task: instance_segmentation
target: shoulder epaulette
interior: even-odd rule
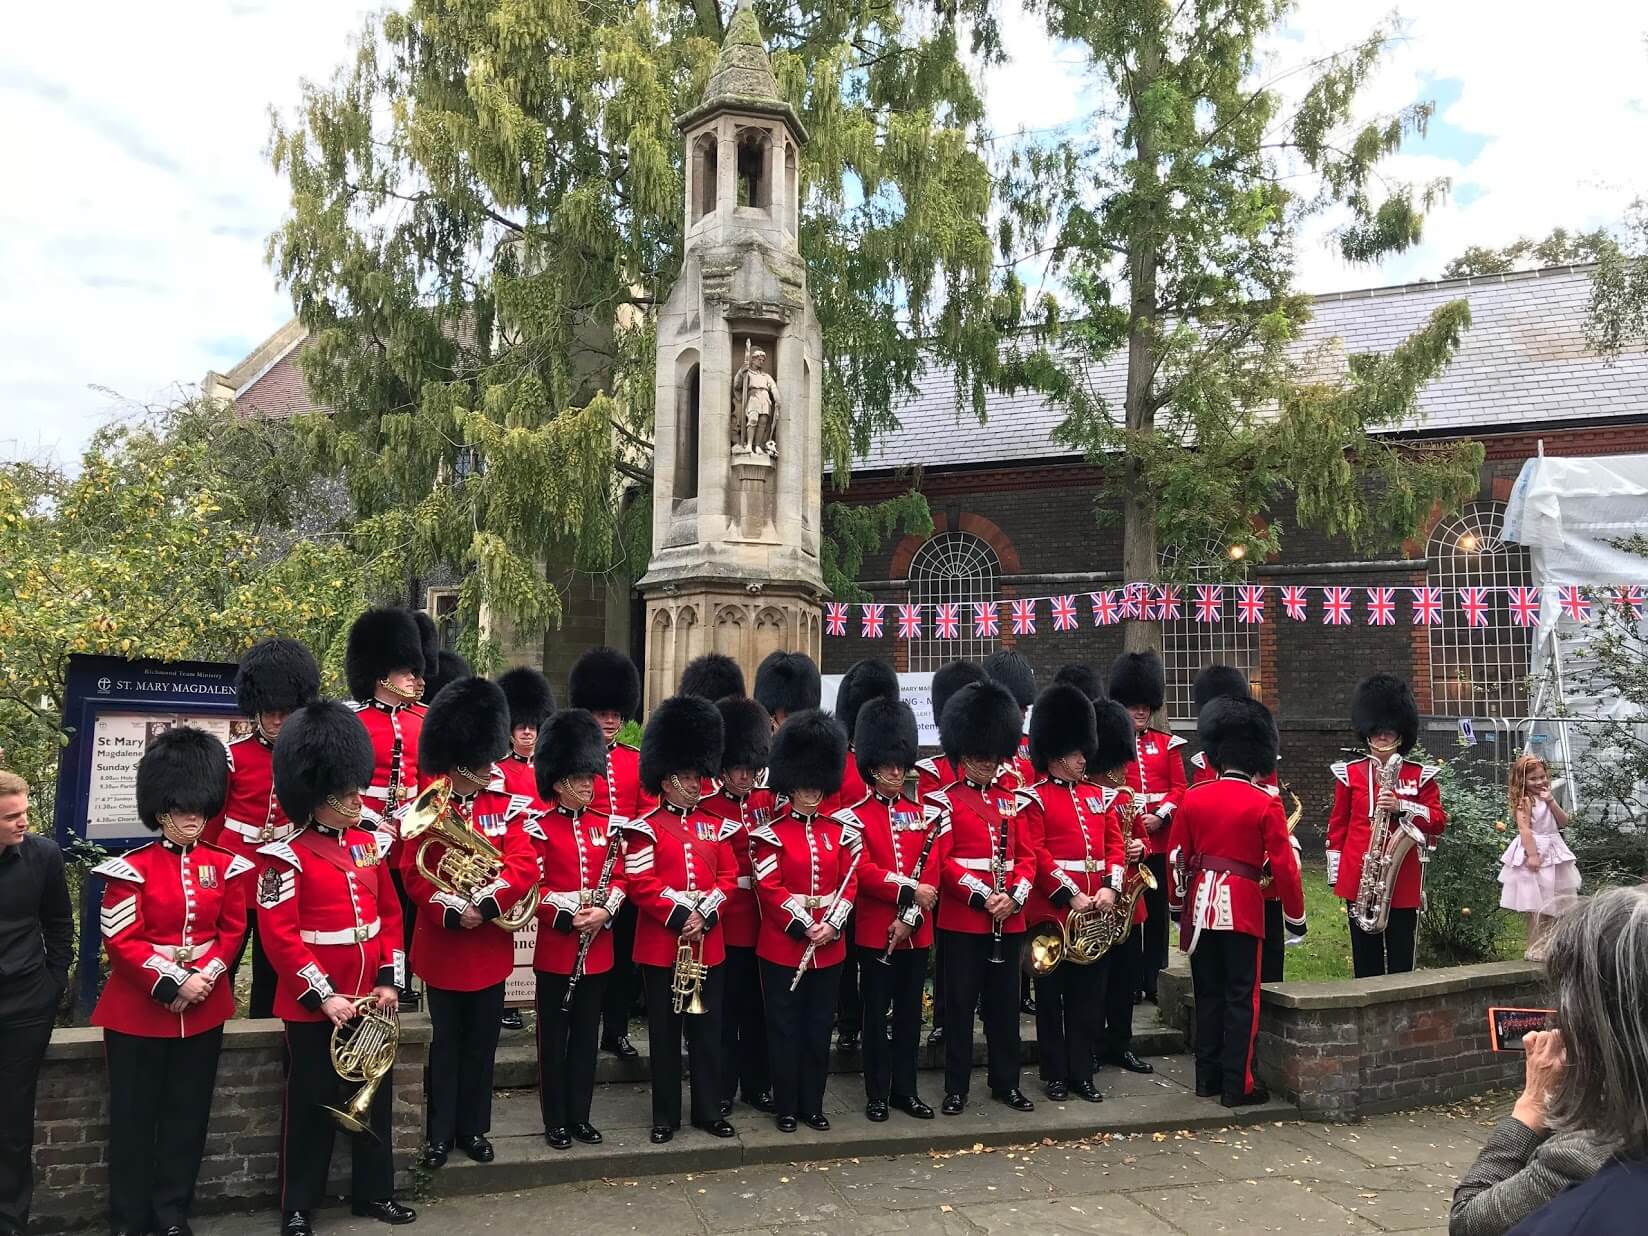
[[[1207,768],[1206,755],[1205,751],[1199,751],[1190,757],[1189,761],[1192,766],[1198,769],[1203,769]]]
[[[831,818],[845,827],[861,832],[863,828],[863,823],[857,815],[853,807],[844,807],[831,814]],[[864,800],[860,800],[860,806]]]
[[[1168,737],[1167,749],[1171,751],[1187,745],[1187,740],[1176,734],[1170,734]]]
[[[258,852],[280,860],[300,871],[302,870],[302,862],[289,841],[280,841],[259,847]]]
[[[1332,763],[1330,769],[1334,778],[1342,784],[1349,786],[1349,762],[1340,760]]]
[[[939,775],[937,765],[934,759],[930,758],[922,758],[915,761],[915,767],[919,770],[927,773],[936,779]]]
[[[650,817],[659,808],[655,808],[640,818],[629,820],[622,825],[622,831],[637,833],[656,843],[656,835],[651,825],[648,821]]]
[[[776,847],[781,847],[782,843],[772,828],[770,824],[764,824],[748,829],[748,835],[753,839],[759,839]]]
[[[93,874],[100,875],[107,879],[116,879],[139,884],[144,883],[144,876],[123,856],[111,856],[93,869]]]
[[[547,837],[538,818],[534,817],[528,819],[523,826],[523,831],[529,836],[537,840],[547,840]]]
[[[234,854],[224,874],[225,879],[232,879],[238,876],[255,870],[255,865],[242,855]]]
[[[1419,785],[1423,786],[1436,778],[1441,770],[1441,765],[1428,765],[1422,764],[1420,768]]]
[[[356,713],[366,711],[371,707],[371,701],[358,701],[352,700],[347,702],[347,706]]]

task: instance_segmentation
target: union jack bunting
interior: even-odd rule
[[[1055,631],[1070,631],[1076,629],[1078,622],[1076,612],[1076,602],[1074,594],[1051,598],[1051,612]]]
[[[1510,610],[1514,623],[1519,626],[1526,627],[1537,626],[1541,604],[1540,589],[1530,587],[1515,587],[1508,589]]]
[[[1128,584],[1122,590],[1120,613],[1124,619],[1140,619],[1143,615],[1145,586],[1138,584]]]
[[[1485,627],[1487,623],[1487,589],[1483,587],[1468,587],[1459,589],[1460,602],[1468,627]]]
[[[848,619],[848,611],[849,607],[847,603],[832,602],[827,604],[826,623],[826,632],[831,636],[844,636]]]
[[[1156,601],[1156,617],[1163,621],[1177,621],[1181,616],[1181,607],[1180,590],[1178,586],[1169,585],[1161,587],[1157,592]]]
[[[1330,625],[1346,625],[1350,623],[1352,603],[1349,596],[1350,590],[1349,586],[1323,587],[1323,623]]]
[[[1284,586],[1281,590],[1283,603],[1289,619],[1295,621],[1306,621],[1307,611],[1306,589],[1302,586]]]
[[[1119,617],[1119,608],[1114,590],[1089,593],[1095,626],[1106,626],[1115,624]]]
[[[1013,634],[1018,635],[1031,635],[1036,634],[1035,599],[1024,599],[1011,602],[1011,619]]]
[[[959,635],[958,602],[935,605],[935,636],[941,639],[956,639]]]
[[[996,603],[973,603],[974,632],[975,638],[992,638],[999,635],[999,617]]]
[[[1442,587],[1426,587],[1413,587],[1409,589],[1412,600],[1412,620],[1414,625],[1430,626],[1440,622],[1442,611]]]
[[[1590,620],[1592,613],[1592,601],[1582,593],[1580,587],[1572,585],[1559,586],[1558,595],[1559,605],[1567,617],[1574,621]]]
[[[1264,620],[1264,587],[1257,585],[1238,585],[1237,614],[1239,621],[1246,624],[1262,624]]]
[[[1195,614],[1197,623],[1218,623],[1222,621],[1223,613],[1223,587],[1218,585],[1198,585],[1197,590]]]
[[[1618,590],[1617,599],[1620,606],[1627,611],[1627,616],[1633,620],[1639,620],[1643,618],[1645,605],[1644,590],[1643,586],[1626,586]]]
[[[898,637],[904,640],[919,639],[922,634],[921,605],[900,604],[898,608]]]
[[[1369,622],[1372,625],[1393,625],[1395,616],[1394,587],[1375,587],[1366,590]]]
[[[861,638],[880,638],[883,632],[885,604],[862,604],[861,609]]]

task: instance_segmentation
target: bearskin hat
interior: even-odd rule
[[[1096,719],[1092,701],[1076,686],[1066,683],[1054,683],[1047,688],[1036,698],[1029,725],[1029,754],[1032,765],[1039,772],[1046,773],[1051,762],[1078,750],[1090,756],[1097,744]]]
[[[761,769],[767,766],[773,731],[770,715],[757,701],[743,696],[721,698],[716,705],[723,721],[724,737],[721,767]]]
[[[426,704],[432,703],[444,688],[452,682],[474,676],[472,668],[466,659],[456,652],[441,650],[426,675],[423,699]]]
[[[309,649],[302,643],[293,639],[277,637],[258,641],[241,657],[235,680],[236,702],[240,711],[249,718],[268,712],[290,713],[318,699],[320,684],[319,668]]]
[[[609,647],[595,647],[582,654],[573,665],[568,675],[568,694],[570,707],[586,709],[592,713],[612,711],[627,719],[634,715],[641,701],[641,685],[639,672],[633,661],[625,654]]]
[[[1113,662],[1109,675],[1108,696],[1126,707],[1147,706],[1153,711],[1161,708],[1165,700],[1165,671],[1159,656],[1153,652],[1123,653]]]
[[[222,742],[209,732],[181,724],[155,737],[147,746],[139,762],[136,775],[136,801],[141,822],[152,831],[161,828],[159,816],[172,811],[213,817],[221,811],[228,791],[228,757]]]
[[[1083,692],[1091,701],[1098,701],[1105,698],[1105,687],[1098,674],[1092,667],[1082,663],[1072,663],[1061,667],[1054,675],[1053,682],[1073,685]]]
[[[352,696],[361,702],[372,699],[378,682],[394,670],[408,670],[423,678],[431,667],[425,666],[423,648],[417,624],[406,609],[385,607],[366,611],[352,625],[347,638],[345,661],[346,680]]]
[[[1256,775],[1274,772],[1278,751],[1277,731],[1270,710],[1262,702],[1246,697],[1223,696],[1210,701],[1199,716],[1198,727],[1204,738],[1209,759],[1220,770],[1233,769]]]
[[[826,797],[837,793],[843,781],[848,737],[838,720],[819,709],[809,709],[788,716],[774,736],[768,762],[768,785],[780,795],[792,795],[799,789],[818,790]]]
[[[734,659],[724,654],[711,652],[690,661],[682,673],[678,694],[693,695],[715,701],[731,696],[740,697],[747,693],[742,669]]]
[[[286,720],[273,748],[273,787],[280,805],[292,821],[303,825],[328,795],[345,794],[370,786],[375,769],[375,754],[370,736],[356,712],[334,700],[312,703]]]
[[[934,719],[941,718],[950,699],[958,690],[970,683],[985,681],[988,677],[977,663],[964,660],[953,660],[934,672],[931,684],[931,699]]]
[[[1035,674],[1029,662],[1021,653],[1008,649],[1002,649],[989,655],[981,665],[988,678],[1007,688],[1021,709],[1029,708],[1036,698]]]
[[[721,771],[724,736],[721,714],[715,705],[701,697],[678,695],[664,701],[654,709],[643,732],[639,762],[641,784],[649,794],[658,795],[666,778],[682,770],[691,769],[702,777],[714,776]]]
[[[785,715],[818,708],[821,700],[820,674],[817,665],[805,653],[776,651],[767,656],[758,668],[755,683],[755,697],[774,718],[781,712]]]
[[[418,628],[424,659],[425,674],[432,672],[435,667],[442,644],[441,636],[432,616],[424,610],[411,610],[412,616]]]
[[[1198,714],[1213,699],[1222,697],[1245,698],[1251,695],[1250,683],[1245,673],[1235,667],[1221,664],[1210,664],[1199,671],[1193,683],[1192,692],[1194,707]]]
[[[1376,673],[1365,679],[1355,688],[1351,708],[1351,719],[1354,730],[1365,743],[1373,733],[1388,729],[1399,735],[1401,753],[1407,755],[1418,739],[1419,717],[1416,701],[1407,682],[1390,673]]]
[[[429,706],[420,731],[418,747],[419,773],[426,777],[444,776],[461,767],[483,777],[490,765],[505,755],[511,744],[507,701],[500,686],[484,678],[469,675],[446,685]]]
[[[1126,707],[1113,700],[1101,700],[1094,703],[1097,739],[1096,748],[1089,756],[1089,769],[1091,774],[1106,775],[1121,769],[1138,755],[1135,727]]]
[[[946,705],[939,722],[941,745],[946,756],[957,765],[964,756],[1001,762],[1011,759],[1017,753],[1023,725],[1020,707],[1008,689],[994,681],[986,680],[965,685],[954,694]]]
[[[511,730],[524,724],[540,729],[555,709],[553,691],[546,677],[539,670],[526,666],[519,666],[506,671],[498,677],[497,683],[503,691],[508,704]]]
[[[555,802],[554,784],[569,776],[580,774],[598,775],[605,773],[607,753],[605,738],[592,714],[582,709],[567,709],[547,716],[540,728],[534,751],[534,771],[539,797],[546,802]]]
[[[858,769],[866,783],[874,782],[874,769],[889,765],[909,769],[917,758],[919,742],[916,719],[909,704],[897,699],[882,697],[867,701],[858,711],[853,738],[853,749]]]
[[[873,699],[899,699],[900,690],[897,674],[889,664],[879,659],[870,658],[857,662],[846,671],[839,685],[833,714],[850,737],[855,734],[858,713],[865,704]]]

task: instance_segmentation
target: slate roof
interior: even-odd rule
[[[1421,283],[1319,295],[1301,347],[1308,352],[1338,339],[1347,353],[1387,351],[1422,325],[1439,305],[1462,296],[1470,301],[1473,322],[1451,366],[1421,394],[1421,418],[1402,429],[1458,436],[1566,421],[1648,417],[1648,349],[1627,350],[1611,367],[1587,350],[1583,329],[1590,298],[1590,266],[1567,266],[1503,275]],[[879,438],[856,467],[858,474],[897,467],[942,467],[1072,456],[1071,448],[1050,438],[1064,414],[1034,393],[988,396],[988,420],[981,425],[969,412],[958,415],[953,376],[948,367],[934,366],[919,381],[919,394],[896,410],[902,428]],[[1119,356],[1093,376],[1093,388],[1119,407],[1123,394],[1126,358]]]

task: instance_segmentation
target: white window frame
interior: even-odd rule
[[[1532,586],[1528,549],[1501,539],[1505,502],[1477,500],[1437,524],[1427,542],[1427,584],[1442,589],[1441,619],[1428,629],[1433,714],[1447,716],[1523,716],[1527,712],[1529,660],[1534,628],[1515,625],[1505,588]],[[1468,587],[1486,588],[1487,626],[1470,628],[1460,602],[1460,589]]]
[[[974,636],[973,603],[999,601],[1000,559],[994,548],[981,537],[965,531],[935,532],[912,556],[907,573],[907,604],[921,605],[922,637],[908,642],[909,670],[916,672],[936,670],[956,658],[978,661],[1000,647],[1000,639]],[[957,639],[936,638],[936,604],[957,604],[958,628]],[[1004,628],[1009,620],[1006,604],[998,606],[998,620]],[[887,616],[890,628],[896,632],[896,612]]]

